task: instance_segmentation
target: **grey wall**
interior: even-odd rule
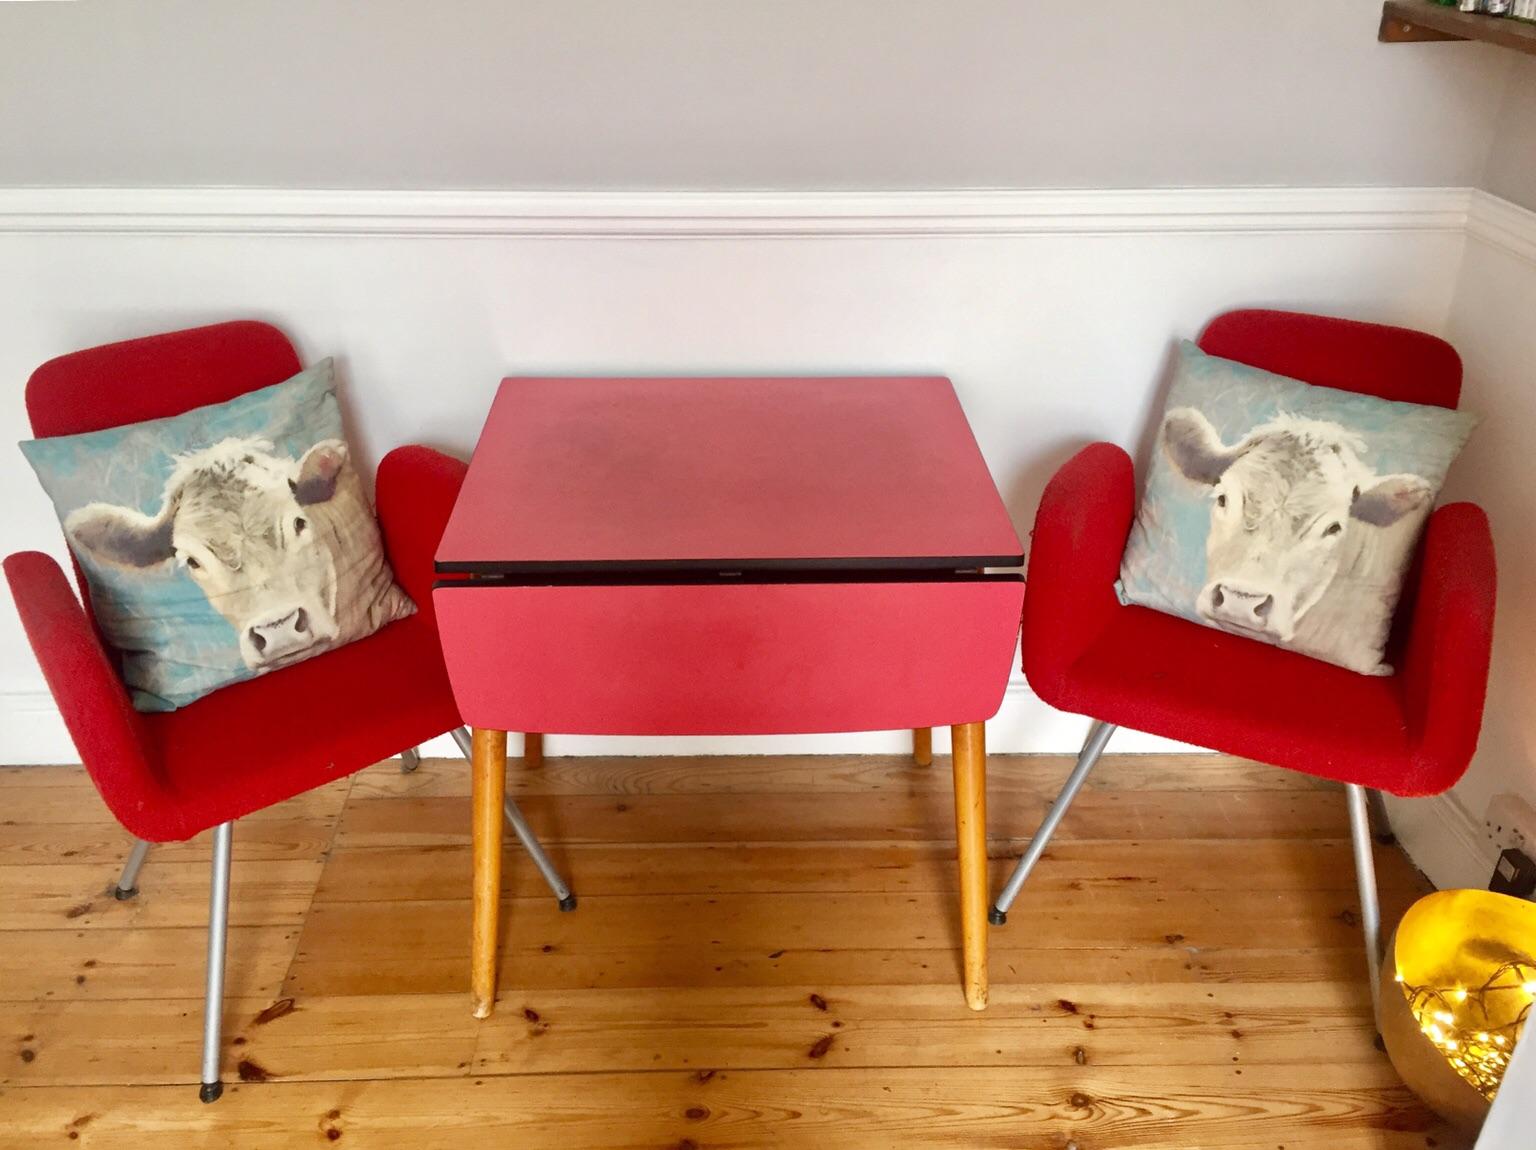
[[[272,0],[87,0],[77,3],[0,3],[0,185],[245,185],[311,187],[1110,187],[1264,185],[1468,185],[1482,177],[1510,54],[1477,44],[1378,45],[1379,0],[1294,0],[1261,6],[1249,0],[612,0]]]
[[[1530,209],[1536,210],[1536,58],[1520,58],[1515,62],[1497,121],[1484,180],[1481,185],[1486,190]]]

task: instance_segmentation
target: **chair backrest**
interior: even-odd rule
[[[174,415],[202,406],[224,402],[242,394],[282,382],[300,371],[299,357],[285,335],[274,326],[256,321],[234,321],[98,346],[57,357],[36,369],[26,385],[25,400],[33,435],[40,438],[77,434]],[[77,588],[94,622],[88,584],[71,554]]]
[[[1442,339],[1406,328],[1276,310],[1244,309],[1227,312],[1212,320],[1197,343],[1207,353],[1317,385],[1376,396],[1390,400],[1453,408],[1458,404],[1462,378],[1462,363],[1456,351]]]
[[[41,438],[81,433],[175,415],[197,407],[224,402],[244,393],[282,382],[300,371],[298,356],[285,335],[273,326],[255,321],[235,321],[114,343],[68,354],[45,363],[34,372],[26,386],[26,405],[34,436]]]

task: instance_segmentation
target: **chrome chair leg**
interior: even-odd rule
[[[1090,731],[1073,770],[989,912],[988,921],[999,926],[1007,922],[1007,913],[1075,797],[1098,760],[1116,728],[1113,724],[1096,721]]]
[[[504,799],[504,816],[558,901],[559,908],[563,913],[575,910],[577,903],[576,898],[551,861],[514,800],[509,796]],[[462,726],[451,731],[451,735],[464,757],[472,760],[472,743],[469,731]]]
[[[1371,833],[1366,788],[1357,784],[1348,784],[1346,788],[1359,896],[1361,907],[1361,921],[1366,949],[1373,1013],[1379,1008],[1379,976],[1381,956],[1380,912],[1371,841]]]
[[[136,839],[122,870],[119,880],[112,890],[113,897],[119,901],[125,901],[133,898],[139,893],[137,883],[138,876],[146,857],[150,844],[147,840]]]
[[[215,1102],[222,1095],[223,1085],[220,1077],[222,1009],[225,973],[232,835],[232,821],[214,827],[213,855],[211,877],[200,1098],[203,1103]]]
[[[504,801],[504,816],[558,901],[559,908],[563,913],[575,910],[577,903],[576,898],[555,867],[514,801],[507,797]]]
[[[411,773],[418,769],[421,759],[419,748],[413,747],[404,750],[400,753],[401,773]]]

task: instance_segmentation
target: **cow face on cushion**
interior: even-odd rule
[[[277,668],[338,638],[335,538],[316,522],[350,470],[347,448],[340,440],[321,441],[298,460],[279,458],[265,439],[230,438],[206,449],[178,457],[157,514],[146,515],[133,508],[101,503],[89,504],[67,517],[65,529],[76,546],[97,560],[129,568],[148,569],[173,562],[184,568],[212,605],[235,629],[244,663],[255,671]]]
[[[1432,499],[1432,485],[1414,474],[1377,476],[1360,460],[1366,444],[1339,424],[1282,415],[1255,428],[1236,445],[1226,446],[1205,415],[1190,407],[1169,411],[1162,428],[1162,445],[1182,475],[1209,489],[1210,509],[1206,580],[1196,602],[1200,614],[1223,628],[1291,641],[1303,617],[1319,603],[1340,571],[1362,551],[1361,534],[1391,526]]]

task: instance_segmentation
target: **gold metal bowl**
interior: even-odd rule
[[[1440,1117],[1464,1129],[1476,1130],[1485,1118],[1504,1066],[1531,1012],[1536,986],[1536,904],[1484,890],[1438,891],[1419,900],[1405,914],[1388,943],[1382,968],[1377,1022],[1390,1059],[1405,1083]]]

